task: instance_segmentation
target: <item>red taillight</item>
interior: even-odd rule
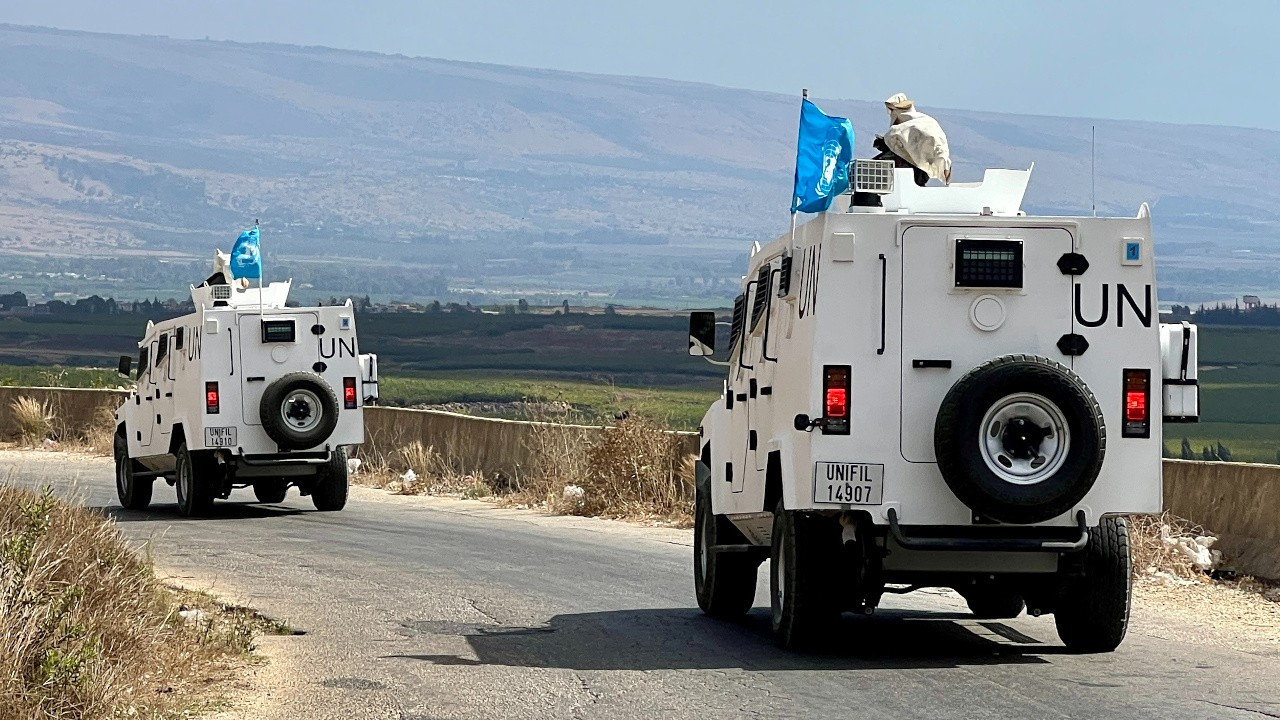
[[[1138,391],[1131,391],[1126,393],[1126,399],[1125,403],[1126,411],[1126,419],[1129,421],[1145,421],[1147,418],[1147,399],[1145,393]]]
[[[343,383],[344,407],[347,409],[355,409],[357,405],[356,378],[352,377],[345,377]]]
[[[206,410],[207,414],[218,414],[220,406],[220,397],[218,383],[214,381],[208,381],[205,388]]]
[[[848,409],[847,400],[847,390],[843,388],[828,388],[826,391],[825,411],[828,418],[842,418],[847,416]]]
[[[824,366],[823,379],[824,412],[822,430],[823,434],[848,434],[850,430],[850,408],[849,404],[850,384],[850,366]]]
[[[1122,437],[1133,438],[1150,438],[1150,415],[1149,411],[1150,389],[1150,369],[1123,369],[1123,412]]]

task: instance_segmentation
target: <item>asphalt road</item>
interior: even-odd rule
[[[661,718],[781,717],[978,719],[983,718],[1280,718],[1280,652],[1172,640],[1157,618],[1141,618],[1119,652],[1079,657],[1063,653],[1049,618],[977,623],[954,597],[937,593],[890,598],[873,618],[847,617],[832,633],[830,653],[794,654],[776,649],[769,636],[765,574],[756,608],[744,623],[715,622],[698,612],[691,587],[691,533],[493,508],[482,503],[397,497],[358,488],[345,512],[321,514],[293,493],[282,506],[256,506],[243,491],[216,505],[214,518],[189,520],[178,517],[172,489],[160,484],[151,512],[124,512],[116,504],[109,460],[55,454],[2,452],[0,476],[31,487],[47,484],[115,517],[129,537],[150,542],[159,568],[288,621],[306,635],[263,639],[270,664],[254,670],[250,704],[226,715],[258,720],[328,718]]]

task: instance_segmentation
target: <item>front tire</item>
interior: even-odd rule
[[[330,458],[317,477],[311,492],[312,502],[318,511],[338,511],[344,508],[349,495],[348,458],[346,449],[339,447],[332,451]]]
[[[841,537],[841,526],[829,518],[816,515],[785,510],[780,500],[774,514],[770,577],[773,633],[778,644],[785,649],[814,649],[837,622],[841,613],[841,599],[838,595],[837,560]]]
[[[153,491],[153,480],[135,478],[135,463],[128,455],[127,437],[118,433],[114,437],[114,451],[117,495],[122,508],[133,510],[146,510],[151,502]]]
[[[1060,637],[1069,650],[1079,653],[1111,652],[1117,648],[1126,635],[1131,605],[1132,581],[1132,565],[1127,520],[1120,517],[1104,517],[1097,528],[1090,528],[1088,544],[1082,552],[1080,574],[1067,580],[1055,611],[1055,623]]]
[[[189,451],[184,442],[176,452],[176,468],[177,478],[175,484],[179,512],[186,517],[198,517],[208,515],[212,507],[214,496],[214,473],[216,469],[211,458],[204,453]]]
[[[694,572],[695,590],[699,606],[708,615],[725,618],[737,618],[746,614],[753,605],[760,561],[750,552],[721,553],[714,550],[719,545],[746,544],[746,540],[728,520],[714,515],[710,495],[709,483],[700,480],[696,486],[695,499]]]

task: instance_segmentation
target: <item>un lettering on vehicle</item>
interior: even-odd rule
[[[355,338],[328,338],[328,346],[326,352],[326,339],[322,338],[319,341],[319,353],[321,358],[326,359],[331,359],[335,357],[342,358],[346,357],[357,358],[357,350]]]

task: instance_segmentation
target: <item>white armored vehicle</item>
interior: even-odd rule
[[[348,495],[347,448],[364,441],[363,405],[377,397],[377,356],[359,353],[353,305],[299,308],[285,306],[291,283],[283,282],[253,289],[227,283],[218,272],[207,282],[191,289],[196,312],[159,323],[148,323],[139,351],[135,389],[116,413],[115,453],[118,497],[125,508],[145,509],[151,501],[153,481],[159,477],[176,486],[179,510],[184,515],[206,514],[215,498],[227,498],[234,488],[251,486],[260,502],[275,503],[283,500],[290,484],[310,496],[317,510],[341,510]],[[120,373],[128,376],[132,358],[121,357]]]
[[[696,501],[695,582],[699,605],[710,614],[734,617],[752,607],[758,565],[770,558],[773,629],[783,646],[811,644],[844,611],[871,613],[883,595],[932,586],[955,588],[980,618],[1052,613],[1066,647],[1079,652],[1112,651],[1125,636],[1130,602],[1130,551],[1125,514],[1161,511],[1161,421],[1195,421],[1198,399],[1195,326],[1159,324],[1151,226],[1146,205],[1132,218],[1031,217],[1019,210],[1031,171],[988,170],[982,182],[923,188],[890,162],[857,160],[854,195],[767,245],[754,247],[733,315],[725,392],[703,417]],[[715,316],[696,312],[691,319],[690,354],[709,356],[715,351]]]

